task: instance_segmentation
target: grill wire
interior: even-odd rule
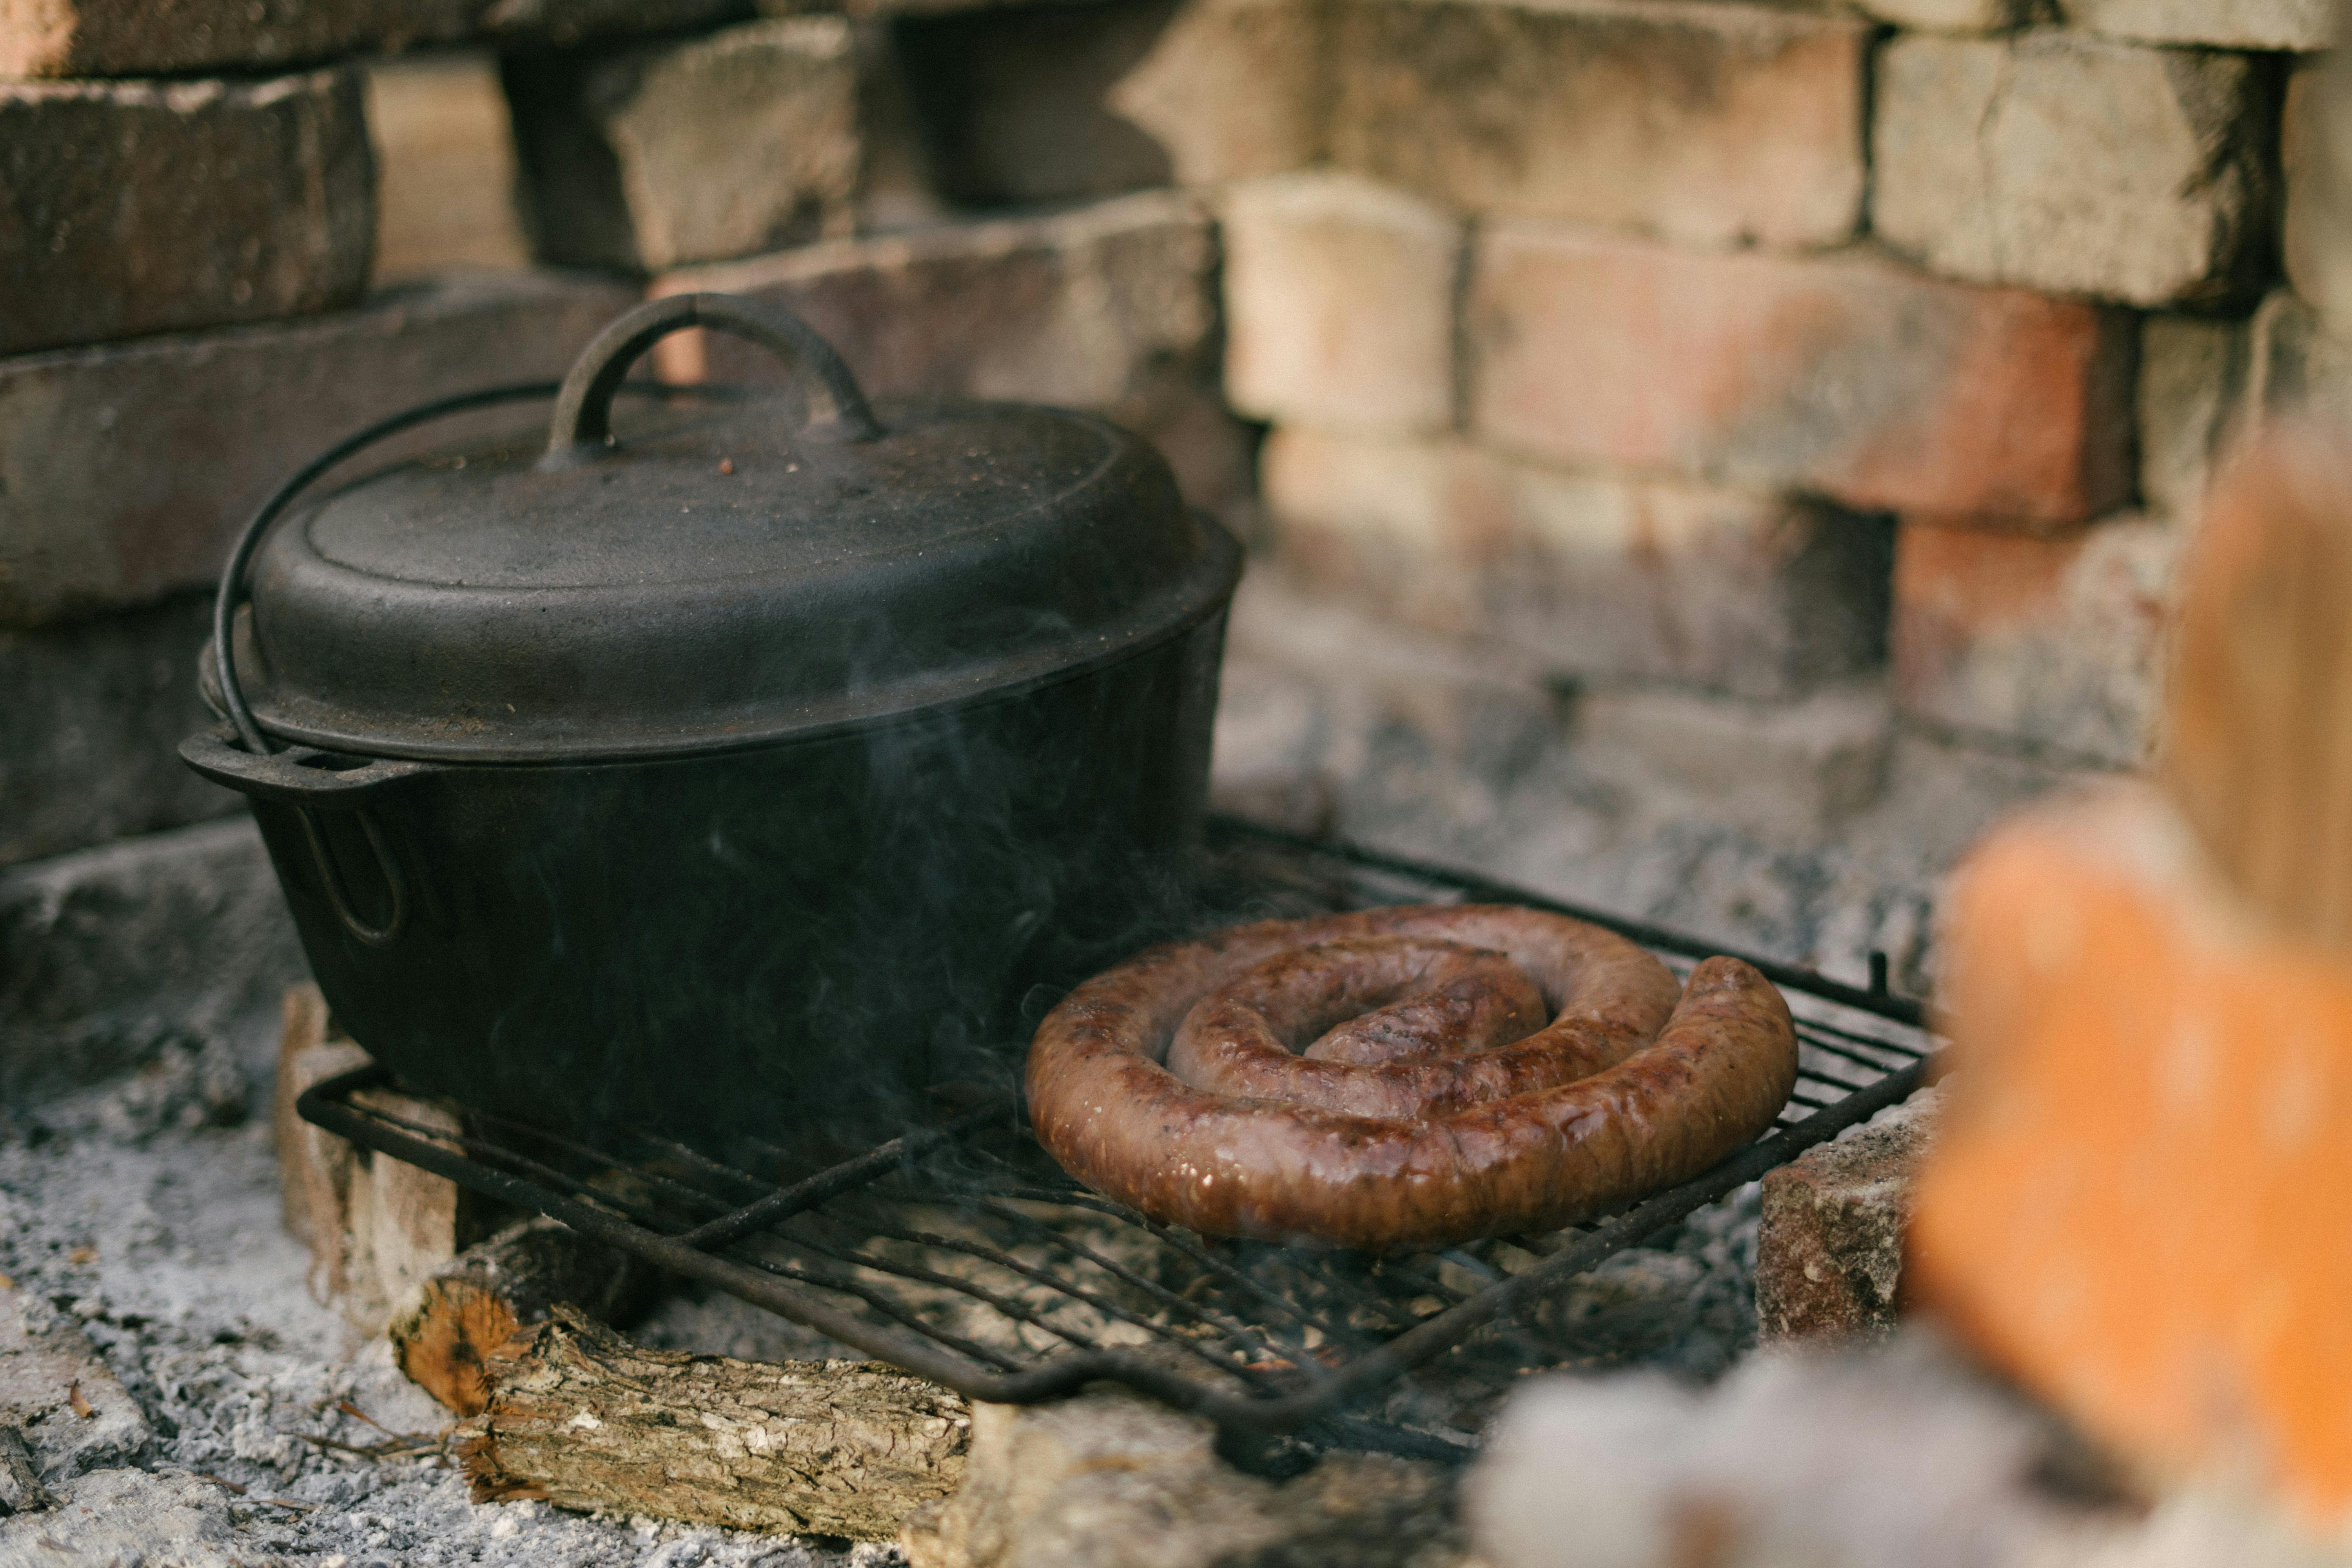
[[[1469,1451],[1443,1420],[1375,1419],[1349,1412],[1408,1376],[1487,1403],[1527,1370],[1597,1362],[1588,1330],[1556,1309],[1570,1280],[1911,1092],[1924,1079],[1934,1045],[1916,1003],[1885,992],[1884,958],[1874,953],[1867,990],[1752,958],[1781,989],[1797,1018],[1801,1075],[1772,1132],[1717,1170],[1592,1224],[1399,1257],[1194,1237],[1076,1185],[1034,1142],[1010,1094],[998,1094],[830,1165],[751,1140],[713,1151],[644,1132],[603,1147],[488,1116],[470,1116],[461,1136],[402,1118],[364,1091],[386,1079],[373,1068],[316,1085],[298,1105],[306,1120],[520,1208],[535,1211],[978,1398],[1018,1402],[1059,1396],[1099,1376],[1124,1383],[1218,1420],[1230,1458],[1277,1473],[1331,1446],[1455,1459]],[[1593,919],[1651,946],[1682,976],[1714,945],[1504,887],[1474,875],[1220,818],[1210,844],[1234,918],[1285,918],[1402,901],[1506,900]]]

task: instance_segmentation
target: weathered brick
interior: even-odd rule
[[[2005,31],[2027,20],[2032,10],[2028,0],[1861,0],[1860,8],[1871,16],[1903,28],[1938,33],[1979,34]]]
[[[2298,64],[2289,79],[2284,97],[2281,133],[2284,198],[2282,233],[2284,270],[2293,288],[2339,336],[2352,336],[2352,200],[2347,197],[2346,174],[2352,170],[2352,103],[2346,91],[2352,84],[2352,66],[2328,57]]]
[[[2142,325],[2137,408],[2142,497],[2147,505],[2160,515],[2189,521],[2199,516],[2210,473],[2240,424],[2248,374],[2252,336],[2243,321],[2186,316],[2151,316]]]
[[[853,47],[859,63],[859,132],[863,147],[856,227],[862,234],[898,233],[952,223],[957,216],[939,190],[933,174],[934,158],[888,19],[862,16],[852,20]]]
[[[1853,507],[1958,516],[2031,531],[2071,524],[2127,500],[2130,490],[2130,318],[2082,302],[1944,282],[1872,258],[1694,254],[1534,225],[1497,222],[1482,231],[1473,261],[1468,323],[1471,430],[1496,446],[1557,460],[1674,471],[1736,483],[1813,489]]]
[[[1846,1138],[1816,1147],[1763,1178],[1755,1291],[1760,1337],[1769,1341],[1887,1334],[1895,1327],[1897,1293],[1914,1180],[1936,1117],[1938,1091],[1927,1089]]]
[[[1311,163],[1320,151],[1321,8],[1287,0],[1118,0],[1087,6],[984,7],[898,23],[894,37],[933,152],[935,177],[950,198],[974,205],[1099,197],[1170,183],[1201,185],[1289,170]]]
[[[286,986],[306,976],[307,967],[268,856],[249,818],[235,817],[132,838],[0,871],[0,971],[10,978],[0,989],[0,1103],[21,1104],[29,1093],[94,1079],[140,1064],[163,1030],[220,1031],[274,1011]]]
[[[355,300],[365,287],[373,214],[373,177],[359,79],[350,71],[322,71],[258,82],[0,83],[0,354],[325,310]]]
[[[22,625],[141,603],[211,581],[249,510],[295,467],[362,426],[429,398],[499,384],[558,377],[590,335],[631,301],[629,292],[604,282],[520,274],[390,294],[365,308],[294,321],[17,357],[0,363],[0,626]]]
[[[1815,503],[1697,487],[1564,474],[1504,459],[1454,443],[1340,437],[1289,426],[1276,429],[1262,450],[1261,494],[1280,531],[1282,553],[1311,579],[1345,588],[1419,626],[1495,637],[1526,652],[1559,675],[1664,679],[1754,697],[1783,697],[1877,662],[1882,654],[1890,552],[1887,526]]]
[[[970,206],[1086,200],[1169,184],[1175,175],[1170,150],[1110,102],[1113,89],[1152,48],[1175,7],[1164,0],[1053,7],[975,8],[902,22],[895,30],[898,54],[930,153],[932,178],[949,200]]]
[[[1424,442],[1328,434],[1296,426],[1272,430],[1259,450],[1259,491],[1284,559],[1307,584],[1340,591],[1413,626],[1448,632],[1485,631],[1493,624],[1486,600],[1496,557],[1511,542],[1478,532],[1476,528],[1506,507],[1509,472],[1500,460],[1454,441]]]
[[[373,276],[377,286],[423,278],[453,265],[517,270],[530,259],[515,206],[517,168],[509,113],[492,56],[455,53],[376,62],[366,68],[367,122],[377,172],[377,205]]]
[[[1214,376],[1214,239],[1208,216],[1196,201],[1173,194],[1146,194],[1045,216],[986,221],[900,236],[823,244],[733,263],[673,271],[654,281],[652,294],[712,290],[774,298],[799,311],[836,342],[870,392],[934,392],[1110,409],[1167,373],[1199,379]],[[723,380],[779,381],[785,373],[760,351],[730,338],[709,335],[698,365],[679,368]]]
[[[1554,752],[1562,731],[1560,705],[1539,664],[1511,647],[1426,631],[1306,584],[1274,562],[1261,562],[1245,574],[1231,611],[1214,742],[1213,792],[1236,809],[1328,831],[1336,819],[1381,798],[1429,798],[1433,773],[1450,821],[1476,817],[1462,802],[1483,797],[1490,810],[1496,795]]]
[[[2127,517],[2102,522],[2069,539],[2031,539],[1906,522],[1897,543],[1892,643],[1898,700],[1906,712],[1941,726],[1987,734],[2095,762],[2129,766],[2143,760],[2155,710],[2172,576],[2183,531],[2168,521]]]
[[[2268,146],[2273,109],[2268,75],[2242,56],[2160,50],[2047,32],[2003,41],[1902,37],[1881,51],[1874,101],[1872,223],[1878,235],[1953,277],[2108,297],[2142,305],[2218,300],[2242,290],[2263,262],[2275,176]]]
[[[1165,149],[1176,183],[1195,187],[1305,167],[1321,155],[1327,44],[1323,9],[1292,0],[1189,0],[1176,8],[1150,48],[1108,91],[1110,106],[1150,134]]]
[[[570,45],[607,34],[685,26],[747,10],[741,0],[7,0],[0,5],[0,78],[141,76],[279,65],[480,37],[507,43]]]
[[[196,692],[196,658],[210,626],[211,596],[195,593],[126,615],[31,630],[0,630],[0,689],[10,693],[0,713],[0,866],[80,848],[122,835],[147,832],[226,814],[237,806],[238,797],[197,777],[180,763],[174,748],[186,734],[213,721]]]
[[[799,312],[837,346],[868,392],[973,396],[1063,405],[1098,412],[1160,443],[1193,503],[1218,510],[1247,488],[1244,432],[1221,407],[1215,390],[1214,235],[1200,205],[1176,194],[1144,194],[1044,217],[984,222],[896,237],[819,245],[741,262],[675,271],[654,281],[655,294],[710,289],[776,300]],[[771,356],[733,338],[698,332],[667,340],[666,378],[774,384],[788,374]]]
[[[1565,5],[1433,5],[1416,0],[1357,0],[1336,8],[1330,148],[1336,162],[1464,209],[1592,222],[1704,243],[1817,244],[1848,237],[1858,222],[1863,188],[1864,67],[1870,28],[1861,19],[1757,5],[1636,0],[1576,0]]]
[[[1580,691],[1573,706],[1571,752],[1579,766],[1653,817],[1700,822],[1770,841],[1816,846],[1823,834],[1879,799],[1887,783],[1895,737],[1891,706],[1883,680],[1838,682],[1795,701],[1767,702],[1643,685]]]
[[[2170,45],[2200,45],[2236,49],[2307,52],[2326,49],[2333,41],[2333,8],[2326,0],[2064,0],[2062,8],[2068,22],[2095,33],[2147,43]]]
[[[2277,289],[2266,298],[2249,323],[2244,412],[2225,433],[2226,440],[2281,419],[2301,417],[2344,423],[2352,420],[2352,344],[2332,334],[2315,310],[2288,289]]]
[[[1223,215],[1227,394],[1236,409],[1263,418],[1300,420],[1328,429],[1424,433],[1450,428],[1454,422],[1454,307],[1464,245],[1461,223],[1426,204],[1348,174],[1290,174],[1241,185],[1229,194]]]
[[[644,271],[740,257],[848,231],[862,156],[857,111],[857,67],[849,23],[838,16],[800,16],[751,23],[686,42],[633,48],[608,56],[550,53],[516,56],[505,70],[522,171],[523,211],[541,260]]]

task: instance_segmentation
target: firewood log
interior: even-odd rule
[[[585,1240],[554,1220],[536,1217],[520,1223],[465,1251],[412,1291],[394,1311],[387,1330],[396,1363],[406,1376],[451,1410],[464,1416],[481,1413],[489,1397],[487,1360],[520,1331],[545,1321],[560,1302],[604,1322],[625,1323],[649,1304],[659,1282],[658,1271],[624,1254]]]
[[[822,1534],[867,1540],[892,1539],[913,1509],[954,1491],[963,1474],[971,1418],[965,1401],[950,1391],[877,1363],[838,1361],[762,1363],[641,1348],[563,1306],[488,1359],[488,1407],[457,1429],[455,1446],[478,1500],[538,1497],[569,1509],[633,1514],[770,1532]]]

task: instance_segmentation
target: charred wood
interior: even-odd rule
[[[649,1305],[660,1283],[657,1271],[625,1254],[587,1241],[554,1220],[540,1217],[522,1222],[467,1250],[422,1284],[394,1310],[387,1331],[396,1363],[406,1376],[461,1416],[479,1414],[489,1401],[489,1358],[520,1332],[546,1321],[558,1304],[569,1304],[593,1320],[625,1324]]]

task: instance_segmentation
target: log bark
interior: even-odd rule
[[[823,1534],[866,1540],[893,1540],[908,1512],[955,1489],[963,1472],[971,1419],[965,1401],[951,1392],[877,1363],[844,1362],[761,1363],[641,1348],[561,1306],[490,1359],[488,1408],[458,1429],[456,1447],[478,1500],[542,1498],[564,1508],[634,1514],[771,1532]]]
[[[489,1359],[520,1331],[548,1321],[555,1306],[565,1302],[601,1322],[626,1323],[649,1305],[660,1284],[658,1271],[627,1255],[587,1241],[551,1218],[528,1219],[468,1249],[421,1285],[394,1310],[387,1330],[396,1363],[410,1379],[460,1416],[483,1412],[490,1394]]]

